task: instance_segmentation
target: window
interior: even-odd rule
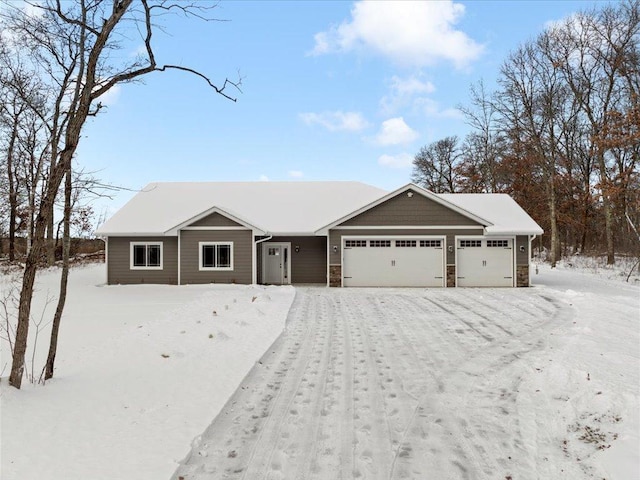
[[[199,270],[233,270],[233,242],[199,242]]]
[[[163,242],[130,242],[130,269],[135,270],[162,270],[163,266]]]
[[[460,240],[460,247],[464,248],[475,247],[481,247],[482,240]]]
[[[420,240],[420,247],[424,247],[441,248],[442,246],[442,240]]]
[[[417,241],[415,240],[396,240],[395,242],[395,246],[398,247],[416,247],[417,245]]]
[[[509,241],[507,240],[487,240],[487,247],[495,247],[508,248],[509,246]]]
[[[391,247],[391,241],[389,240],[370,240],[370,247]]]
[[[365,247],[368,245],[367,244],[366,240],[345,240],[345,247],[348,248],[361,247]]]

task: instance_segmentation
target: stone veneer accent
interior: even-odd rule
[[[341,287],[342,283],[341,265],[330,265],[329,270],[329,287]]]
[[[455,265],[447,265],[446,270],[446,287],[448,288],[457,286],[456,285],[456,269]]]
[[[517,265],[516,278],[516,287],[529,287],[529,265]]]

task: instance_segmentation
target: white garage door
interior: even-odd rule
[[[481,239],[457,239],[457,257],[456,261],[457,267],[457,285],[464,287],[513,287],[513,239]]]
[[[343,238],[343,285],[364,287],[368,286],[377,287],[444,287],[444,238],[406,237],[371,238],[363,237]]]

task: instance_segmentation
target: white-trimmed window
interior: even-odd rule
[[[391,247],[391,240],[370,240],[369,245],[370,243],[370,247],[380,248],[380,247],[384,248],[385,247]]]
[[[199,242],[199,271],[206,271],[213,270],[218,271],[229,271],[233,270],[233,242]]]
[[[366,247],[367,245],[367,241],[365,240],[345,240],[345,247],[347,248],[351,248]]]
[[[508,248],[509,246],[509,241],[507,240],[487,240],[487,247],[491,247],[496,248],[496,247],[501,248]]]
[[[396,240],[395,242],[395,246],[398,247],[409,247],[409,248],[418,246],[417,245],[417,241],[415,240]]]
[[[163,242],[130,242],[130,269],[135,270],[163,270]]]
[[[433,248],[441,248],[442,246],[442,240],[420,240],[420,247]]]
[[[464,248],[468,248],[481,247],[482,245],[482,241],[480,240],[460,240],[460,247]]]

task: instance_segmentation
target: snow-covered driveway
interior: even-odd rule
[[[576,326],[575,310],[550,289],[465,289],[435,290],[298,288],[285,332],[259,362],[202,437],[194,442],[193,450],[175,474],[175,479],[316,479],[467,478],[471,479],[588,478],[601,472],[588,461],[595,451],[606,450],[616,437],[614,411],[593,411],[601,436],[577,440],[587,419],[572,401],[577,396],[600,395],[603,400],[610,392],[590,392],[596,387],[589,374],[561,361],[572,355],[568,333]],[[629,298],[625,313],[637,302]],[[573,431],[567,425],[580,418]]]

